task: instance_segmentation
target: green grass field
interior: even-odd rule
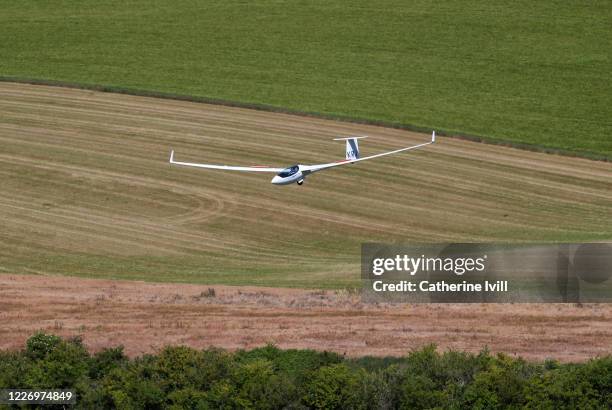
[[[205,2],[196,0],[66,1],[0,1],[0,76],[96,84],[214,98],[414,126],[558,149],[598,158],[612,156],[611,85],[612,6],[610,2],[544,1],[540,2],[466,1],[310,1],[306,2],[256,1]]]

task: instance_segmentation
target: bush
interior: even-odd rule
[[[397,408],[401,398],[400,386],[405,378],[404,372],[400,369],[399,365],[394,364],[384,368],[370,373],[366,373],[364,383],[365,391],[364,389],[365,400],[369,408],[378,409],[392,409]]]
[[[323,409],[351,409],[366,408],[365,391],[364,385],[365,377],[365,371],[362,369],[352,370],[346,365],[341,363],[321,368],[313,374],[312,380],[307,383],[303,399],[304,403],[312,408]]]
[[[36,334],[28,339],[26,343],[26,353],[28,357],[35,360],[44,358],[48,354],[53,351],[56,347],[62,343],[62,339],[60,337],[53,335],[48,335],[42,332],[37,332]]]
[[[146,360],[133,362],[124,368],[114,368],[106,375],[102,381],[102,392],[100,396],[101,401],[110,405],[104,407],[110,408],[114,407],[118,409],[162,409],[166,400],[165,394],[156,379],[147,367],[150,366],[150,362]]]
[[[512,359],[503,355],[499,355],[497,360],[493,361],[487,369],[482,371],[475,375],[474,380],[466,390],[464,404],[470,407],[477,409],[516,408],[521,407],[525,405],[525,399],[524,390],[527,386],[529,379],[538,373],[541,368],[528,364],[521,359]]]
[[[29,371],[30,363],[26,355],[18,352],[4,351],[0,351],[0,388],[4,389],[9,388],[26,387],[24,376]]]
[[[121,346],[90,355],[79,338],[66,340],[38,332],[28,340],[23,352],[0,351],[0,388],[71,388],[77,391],[77,408],[158,409],[302,409],[307,408],[330,409],[376,409],[473,408],[480,409],[511,408],[566,409],[581,408],[606,409],[612,407],[612,356],[595,359],[583,364],[563,364],[550,360],[541,363],[532,363],[502,355],[492,356],[485,350],[476,355],[458,352],[438,353],[434,345],[412,352],[403,358],[376,358],[346,359],[336,354],[309,350],[281,350],[271,345],[249,351],[231,353],[218,349],[197,350],[187,347],[166,347],[156,355],[146,355],[132,359],[126,357]]]
[[[169,393],[168,398],[169,404],[168,409],[174,410],[191,409],[203,409],[214,408],[208,402],[207,393],[191,388],[187,388],[185,389],[177,390]]]
[[[564,408],[604,408],[608,409],[612,408],[612,357],[608,356],[600,359],[590,361],[583,365],[571,365],[561,366],[551,371],[533,377],[526,386],[524,392],[527,408],[553,408],[557,409]]]
[[[200,352],[190,348],[182,346],[176,347],[167,347],[161,351],[157,358],[155,371],[157,376],[164,391],[171,391],[189,388],[202,389],[206,384],[209,375],[202,371],[206,366],[204,359],[204,355]]]
[[[123,346],[117,346],[119,347],[105,349],[95,354],[90,363],[89,376],[93,379],[100,379],[104,374],[108,374],[113,369],[123,366],[128,360],[123,351]]]
[[[75,385],[81,379],[87,377],[89,366],[89,354],[79,340],[64,341],[57,337],[39,333],[27,341],[26,356],[33,362],[24,376],[25,387],[34,388],[67,388]]]
[[[238,365],[233,372],[232,377],[232,381],[237,390],[237,395],[241,401],[248,404],[248,406],[257,409],[272,409],[281,408],[288,405],[294,393],[294,385],[288,380],[280,377],[275,371],[271,361],[264,359],[255,359]]]
[[[297,350],[293,349],[287,350],[281,350],[273,345],[269,344],[267,346],[249,351],[238,351],[235,358],[239,361],[247,361],[257,359],[264,359],[269,361],[273,364],[275,371],[282,373],[284,377],[291,380],[296,383],[301,384],[310,373],[324,366],[341,363],[344,359],[339,355],[332,352],[320,352],[312,350]]]
[[[401,387],[400,405],[402,409],[419,409],[442,408],[447,401],[447,397],[444,390],[437,387],[435,381],[426,376],[418,375],[414,375],[407,378]]]

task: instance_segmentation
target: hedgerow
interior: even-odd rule
[[[346,358],[334,353],[305,350],[281,350],[271,345],[248,351],[229,352],[215,348],[199,350],[183,346],[166,347],[155,355],[145,355],[131,359],[125,355],[121,346],[106,349],[94,354],[88,352],[79,338],[65,340],[53,335],[37,333],[28,340],[22,351],[0,351],[0,388],[70,388],[77,392],[76,408],[161,409],[306,409],[381,409],[470,408],[481,409],[526,408],[550,409],[565,408],[612,408],[612,355],[577,364],[561,364],[552,360],[535,363],[501,354],[493,355],[486,350],[476,354],[452,351],[441,353],[433,345],[408,353],[404,358]]]

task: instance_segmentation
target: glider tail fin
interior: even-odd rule
[[[358,143],[358,139],[365,138],[367,137],[349,137],[345,138],[337,138],[333,140],[346,140],[346,160],[355,160],[360,158],[360,155]]]
[[[358,144],[358,140],[354,138],[351,138],[346,140],[346,159],[349,160],[359,159],[360,156],[359,151]]]

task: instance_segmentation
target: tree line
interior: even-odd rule
[[[70,388],[77,392],[76,408],[89,409],[307,409],[464,409],[536,408],[541,409],[612,408],[612,356],[596,358],[584,363],[564,364],[551,360],[536,363],[484,350],[477,354],[454,351],[438,352],[433,344],[399,358],[347,358],[335,353],[306,350],[283,350],[271,345],[247,351],[230,352],[215,348],[199,350],[183,346],[166,347],[157,353],[129,359],[120,345],[90,355],[80,338],[63,339],[51,334],[37,333],[27,340],[25,348],[19,351],[0,351],[0,388]]]

